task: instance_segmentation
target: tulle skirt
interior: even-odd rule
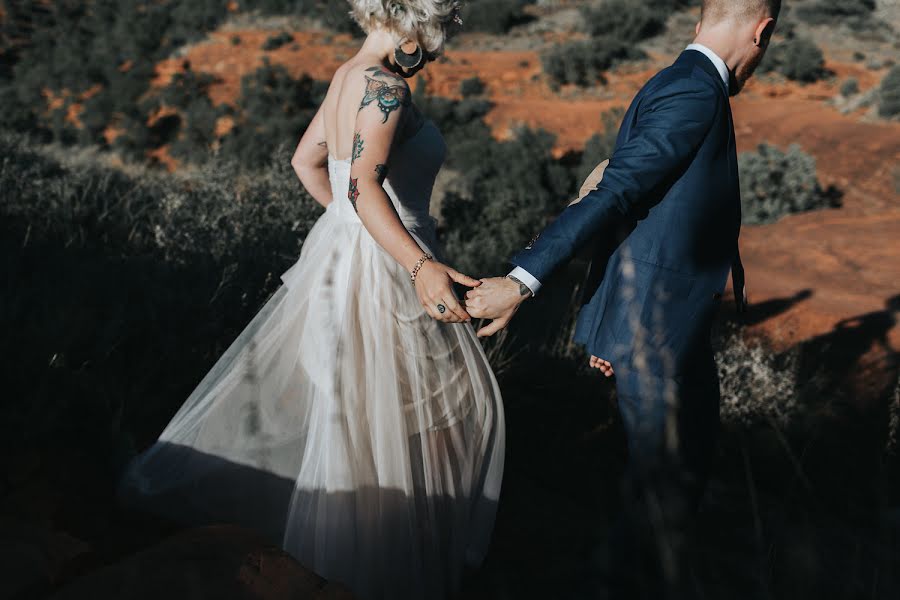
[[[130,462],[118,488],[121,502],[188,523],[233,522],[259,530],[322,577],[345,583],[360,599],[445,598],[457,592],[464,566],[478,566],[486,553],[498,501],[504,458],[504,419],[499,388],[471,325],[437,323],[423,311],[407,273],[374,241],[356,217],[332,203],[310,232],[298,261],[280,277],[283,283],[190,395],[154,444]],[[425,250],[436,252],[433,219],[420,217],[405,224]]]

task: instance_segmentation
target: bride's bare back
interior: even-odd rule
[[[380,61],[375,53],[366,50],[368,40],[360,53],[337,69],[322,105],[299,143],[292,163],[301,181],[312,196],[325,207],[334,201],[327,168],[329,160],[350,162],[350,172],[347,197],[369,234],[407,271],[415,274],[416,290],[423,308],[429,316],[444,322],[470,321],[469,316],[452,290],[452,281],[474,288],[479,282],[431,259],[405,228],[383,186],[389,174],[392,149],[399,143],[416,133],[423,123],[422,117],[412,105],[410,89],[405,79],[385,67],[383,56]]]

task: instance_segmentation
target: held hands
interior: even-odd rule
[[[466,293],[466,307],[470,315],[479,318],[494,319],[490,324],[480,329],[477,333],[478,337],[487,337],[493,335],[506,327],[518,309],[522,302],[531,297],[531,291],[519,281],[510,277],[496,277],[481,280],[480,286]]]
[[[473,288],[479,287],[482,283],[455,270],[444,264],[429,260],[423,264],[416,275],[415,288],[421,304],[427,313],[436,320],[448,323],[469,322],[471,318],[464,308],[457,300],[452,287],[453,282]]]

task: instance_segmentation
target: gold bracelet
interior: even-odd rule
[[[413,286],[415,285],[416,278],[419,271],[426,261],[433,260],[433,256],[427,253],[425,253],[417,262],[411,271],[410,275],[410,279]]]

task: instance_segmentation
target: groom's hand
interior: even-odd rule
[[[488,337],[505,328],[517,311],[522,302],[531,297],[531,291],[523,284],[514,278],[508,277],[496,277],[481,280],[481,286],[466,292],[466,309],[471,316],[476,318],[493,319],[491,323],[478,331],[478,337]]]

